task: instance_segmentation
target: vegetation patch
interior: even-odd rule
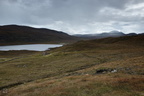
[[[142,46],[142,41],[144,45],[144,41],[140,39],[144,38],[144,37],[140,36],[135,37],[119,38],[109,38],[97,40],[83,41],[78,42],[73,44],[66,45],[62,47],[45,51],[49,54],[42,55],[44,54],[41,52],[22,51],[18,51],[0,52],[0,58],[5,58],[0,61],[8,61],[0,63],[0,86],[2,93],[0,95],[13,96],[142,96],[144,88],[144,76],[143,78],[144,70],[144,46]],[[18,59],[9,60],[13,58],[17,58]]]

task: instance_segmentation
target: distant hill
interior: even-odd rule
[[[98,34],[87,34],[83,35],[79,34],[74,35],[74,36],[88,39],[98,39],[110,37],[115,37],[128,36],[133,36],[138,34],[134,33],[125,34],[122,32],[116,31],[112,31],[110,32],[106,32]]]
[[[79,39],[73,36],[71,36],[65,33],[59,31],[43,28],[34,28],[26,26],[11,25],[7,25],[5,26],[0,26],[0,45],[16,44],[20,44],[35,43],[60,43],[71,42],[76,40]]]

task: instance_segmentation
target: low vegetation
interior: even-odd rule
[[[143,47],[144,41],[144,35],[138,36],[123,37],[113,38],[107,38],[98,40],[80,41],[76,43],[63,46],[59,48],[54,48],[49,51],[48,50],[44,56],[42,52],[20,51],[0,52],[0,83],[1,96],[143,96],[144,94],[143,89],[144,91],[144,45]],[[11,59],[16,58],[18,59]]]

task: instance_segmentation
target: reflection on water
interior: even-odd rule
[[[44,51],[50,49],[48,48],[53,48],[62,46],[62,44],[28,44],[26,45],[16,45],[4,46],[0,46],[0,51],[4,51],[15,50],[27,50],[40,51]]]

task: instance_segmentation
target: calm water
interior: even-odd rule
[[[26,45],[16,45],[4,46],[0,46],[0,51],[4,51],[15,50],[27,50],[40,51],[44,51],[50,49],[48,48],[53,48],[62,46],[62,44],[28,44]]]

